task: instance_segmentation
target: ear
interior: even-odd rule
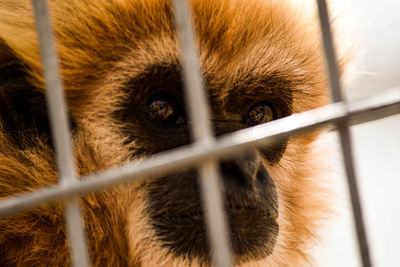
[[[16,57],[12,49],[0,38],[0,125],[7,136],[20,148],[35,145],[29,140],[33,140],[37,137],[45,138],[49,141],[50,132],[48,123],[45,98],[44,93],[33,86],[29,81],[29,77],[27,71],[29,67]]]

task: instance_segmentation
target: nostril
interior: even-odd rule
[[[264,166],[261,166],[257,171],[255,180],[256,180],[257,185],[266,186],[273,186],[272,179],[271,181],[270,176],[267,170]]]
[[[243,175],[247,177],[252,180],[254,180],[254,178],[259,168],[261,162],[259,157],[257,153],[256,152],[252,152],[250,153],[246,153],[246,154],[235,157],[233,160],[238,166],[241,171],[242,171]]]
[[[233,161],[224,161],[220,163],[220,169],[223,179],[227,187],[232,187],[235,185],[242,187],[244,187],[248,186],[248,182],[245,176],[242,171],[237,164]]]
[[[260,160],[258,155],[254,152],[255,153],[249,153],[235,157],[233,159],[226,161],[222,161],[220,164],[220,170],[224,181],[227,187],[231,189],[235,186],[239,186],[240,188],[245,189],[251,188],[255,185],[255,181],[258,170],[260,166]]]

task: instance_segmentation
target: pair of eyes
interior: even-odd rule
[[[147,106],[146,111],[149,118],[155,122],[164,124],[169,125],[177,125],[184,124],[186,121],[184,113],[184,109],[169,95],[161,94],[153,97],[147,102]],[[277,113],[273,106],[265,102],[260,103],[256,104],[250,108],[245,116],[244,120],[249,126],[253,126],[259,124],[268,122],[277,119]]]

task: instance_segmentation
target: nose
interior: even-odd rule
[[[234,197],[239,197],[239,198],[251,195],[257,195],[263,199],[266,198],[275,198],[275,185],[267,170],[263,164],[258,152],[256,151],[252,151],[221,162],[220,163],[220,170],[225,190],[230,195]]]
[[[229,160],[220,162],[220,167],[221,173],[224,181],[229,187],[236,186],[248,189],[252,188],[254,186],[256,173],[260,165],[260,160],[256,153],[252,152],[241,155],[236,156]]]

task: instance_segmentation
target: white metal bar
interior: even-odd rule
[[[70,140],[70,131],[67,118],[62,85],[52,31],[49,15],[47,1],[45,0],[32,0],[39,40],[40,51],[43,65],[46,89],[46,96],[52,133],[55,149],[55,153],[61,186],[69,186],[77,180],[73,157],[72,148]],[[79,201],[79,199],[70,199],[64,203],[67,233],[70,242],[70,246],[72,262],[74,266],[88,266],[88,257],[82,222],[82,216]]]
[[[343,121],[337,123],[344,162],[352,206],[353,214],[358,240],[360,254],[363,266],[366,267],[372,266],[369,253],[367,236],[364,225],[362,207],[360,201],[359,192],[357,184],[357,178],[355,172],[352,151],[352,142],[349,128],[347,122]],[[343,94],[342,94],[336,57],[330,27],[329,16],[325,0],[317,0],[323,41],[329,81],[332,97],[334,102],[339,102],[344,100]]]
[[[203,82],[200,70],[193,30],[192,21],[187,0],[174,0],[175,21],[180,43],[182,61],[181,62],[186,95],[187,104],[190,113],[192,132],[194,139],[199,142],[208,142],[214,138],[213,136],[208,103],[207,94],[204,88]]]
[[[119,168],[108,170],[104,172],[86,177],[79,181],[66,186],[56,185],[34,192],[8,198],[0,201],[0,218],[25,210],[34,208],[39,205],[57,200],[67,199],[76,196],[82,195],[126,182],[132,182],[162,173],[175,171],[184,168],[195,166],[197,162],[212,158],[225,158],[233,155],[238,152],[261,145],[266,146],[271,145],[283,138],[341,120],[346,120],[358,123],[358,117],[362,117],[362,122],[367,121],[367,114],[372,114],[374,119],[382,111],[381,118],[386,114],[393,115],[395,109],[400,114],[400,88],[395,88],[378,95],[351,101],[334,103],[317,109],[297,114],[264,124],[241,130],[231,134],[219,137],[214,144],[199,146],[193,145],[161,153],[141,162],[136,164],[132,163]]]
[[[187,0],[174,0],[173,4],[175,16],[175,21],[179,39],[182,59],[183,80],[185,85],[185,95],[191,121],[191,128],[193,137],[196,145],[200,146],[212,144],[215,140],[212,131],[209,108],[206,93],[202,79],[200,70],[193,29],[191,12]],[[204,210],[213,260],[216,266],[231,266],[232,264],[230,251],[229,232],[223,203],[223,199],[220,182],[220,178],[218,174],[217,162],[213,159],[207,159],[198,164],[200,172],[200,183]]]

